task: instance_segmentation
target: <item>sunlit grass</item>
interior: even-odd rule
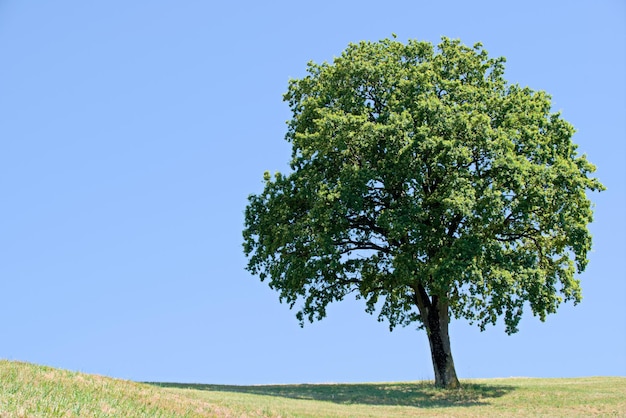
[[[0,416],[5,417],[178,417],[219,416],[224,410],[200,399],[195,399],[170,391],[166,391],[153,386],[99,376],[77,373],[19,362],[0,361]]]
[[[462,381],[462,389],[449,391],[435,388],[431,382],[347,384],[243,386],[166,384],[160,382],[159,386],[177,389],[188,396],[226,406],[237,413],[243,414],[291,417],[398,417],[421,416],[596,416],[626,416],[626,378],[616,377],[598,377],[594,378],[559,379],[537,379],[517,378]]]
[[[530,379],[520,378],[462,381],[463,389],[448,391],[434,388],[431,382],[344,384],[324,384],[241,386],[160,383],[146,384],[72,372],[18,362],[0,361],[0,417],[266,417],[401,417],[426,416],[626,416],[626,377],[603,377],[568,379]]]

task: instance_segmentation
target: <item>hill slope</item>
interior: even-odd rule
[[[99,376],[79,373],[19,362],[0,361],[0,417],[121,417],[171,417],[220,416],[227,415],[228,411],[204,401],[187,397],[175,392],[149,385]]]
[[[456,391],[435,390],[429,382],[304,385],[239,386],[154,383],[146,384],[72,372],[19,362],[0,361],[0,417],[237,417],[256,416],[309,417],[339,417],[358,416],[362,417],[455,416],[535,416],[539,415],[560,416],[626,416],[626,377],[563,379],[492,379],[464,381],[464,389]]]

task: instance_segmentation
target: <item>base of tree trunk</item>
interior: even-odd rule
[[[418,307],[427,332],[430,346],[435,378],[435,386],[447,389],[455,389],[460,387],[460,383],[457,376],[451,351],[448,329],[449,321],[448,304],[443,302],[436,297],[432,297],[432,301],[427,297],[418,297]]]

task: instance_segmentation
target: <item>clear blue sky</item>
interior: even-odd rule
[[[304,76],[307,61],[333,60],[349,43],[392,36],[438,42],[441,36],[460,38],[466,45],[481,41],[492,56],[505,56],[507,80],[552,94],[554,107],[578,129],[575,141],[594,164],[608,191],[590,196],[596,204],[592,260],[582,278],[584,300],[579,306],[565,305],[543,324],[529,313],[514,336],[505,335],[502,324],[483,332],[462,322],[452,323],[452,347],[460,378],[523,376],[555,377],[626,374],[626,161],[626,2],[618,0],[586,1],[464,2],[373,1],[261,2],[158,1],[2,0],[0,10],[0,357],[128,379],[236,384],[269,383],[393,381],[433,378],[426,336],[412,327],[390,331],[365,311],[361,300],[333,305],[326,320],[300,328],[292,310],[278,302],[277,294],[244,270],[241,232],[247,195],[261,191],[263,171],[286,170],[291,148],[283,139],[289,112],[282,100],[289,78]]]

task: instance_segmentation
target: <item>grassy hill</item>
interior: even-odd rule
[[[165,383],[139,383],[61,370],[19,362],[0,361],[0,417],[266,417],[391,417],[436,416],[626,416],[626,377],[604,377],[565,379],[534,379],[518,378],[463,381],[463,389],[452,391],[437,390],[427,382],[348,384],[246,386],[204,385]]]

